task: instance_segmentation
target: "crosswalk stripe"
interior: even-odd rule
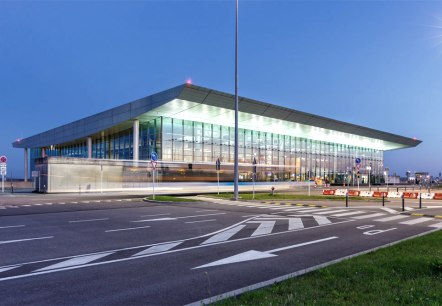
[[[298,207],[294,207],[296,208],[290,208],[283,211],[295,211],[300,210],[305,208]]]
[[[349,216],[359,214],[365,213],[365,211],[351,211],[353,212],[349,212],[337,214],[332,215],[332,216],[337,217]]]
[[[92,255],[77,257],[72,258],[49,266],[36,270],[33,272],[38,272],[50,270],[59,269],[68,267],[81,265],[89,263],[93,261],[104,257],[114,253],[115,252],[106,252],[108,253],[104,253]]]
[[[253,232],[251,236],[257,236],[261,235],[270,234],[272,231],[275,225],[276,221],[250,221],[246,223],[258,223],[260,224],[257,229]]]
[[[290,218],[289,221],[289,230],[299,229],[300,228],[304,228],[304,226],[301,218]]]
[[[414,208],[410,207],[404,207],[405,210],[408,211],[414,210]]]
[[[339,212],[349,211],[346,209],[341,209],[339,210],[335,210],[327,211],[316,213],[316,215],[331,214]]]
[[[323,211],[329,210],[331,209],[318,208],[316,209],[311,210],[307,211],[310,213],[312,212]]]
[[[10,267],[0,268],[0,273],[3,272],[4,272],[17,268],[21,266],[12,266],[14,267]]]
[[[428,227],[441,228],[442,228],[442,222],[434,224],[433,224]]]
[[[323,225],[332,223],[327,217],[321,216],[317,216],[313,215],[313,217],[318,224],[319,225]]]
[[[243,229],[247,225],[240,225],[235,227],[234,227],[226,231],[224,231],[215,235],[211,237],[205,241],[201,243],[202,245],[206,244],[219,242],[228,240],[230,238]]]
[[[409,218],[409,216],[403,215],[398,215],[396,216],[388,217],[374,220],[374,221],[383,222],[391,221],[405,218]]]
[[[352,218],[360,220],[358,219],[364,219],[377,217],[385,215],[384,213],[375,213],[373,214],[365,215],[352,217]]]
[[[172,242],[174,243],[169,243],[160,245],[156,245],[137,253],[133,255],[132,256],[132,257],[155,253],[167,251],[173,248],[182,243],[183,242]]]
[[[381,209],[390,213],[397,213],[397,211],[393,209],[389,208],[386,208],[385,207],[381,208]]]
[[[423,217],[414,219],[408,221],[400,222],[400,224],[411,225],[412,225],[432,220],[434,219],[426,217]]]

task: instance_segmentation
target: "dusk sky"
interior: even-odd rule
[[[12,149],[12,142],[181,84],[190,78],[194,84],[234,94],[234,57],[235,1],[208,1],[0,1],[0,103],[2,112],[0,134],[0,155],[8,156],[8,176],[23,177],[23,149]],[[441,135],[442,95],[442,1],[239,1],[239,95],[282,106],[421,140],[422,144],[415,148],[385,152],[385,164],[391,172],[405,177],[405,171],[427,171],[436,176],[442,171],[442,139]]]

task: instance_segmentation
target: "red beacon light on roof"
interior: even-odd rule
[[[186,82],[187,85],[192,85],[192,80],[191,79],[187,79]]]

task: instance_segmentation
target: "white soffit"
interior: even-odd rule
[[[391,150],[406,147],[399,144],[381,140],[348,133],[341,132],[293,122],[242,112],[240,111],[238,115],[239,121],[239,128],[247,129],[305,138],[328,142],[337,143],[380,150]],[[234,110],[178,99],[175,99],[149,112],[148,115],[169,117],[179,119],[188,120],[234,127]]]

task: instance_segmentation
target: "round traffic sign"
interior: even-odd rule
[[[158,156],[156,152],[152,152],[151,155],[151,159],[152,161],[156,161],[158,158]]]
[[[0,156],[0,162],[2,163],[6,163],[7,161],[7,157],[5,156]]]
[[[356,158],[355,161],[356,164],[360,164],[361,162],[361,158]]]

